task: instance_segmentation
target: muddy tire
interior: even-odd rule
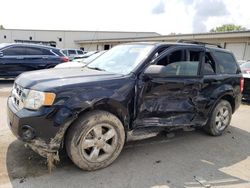
[[[66,150],[68,155],[73,162],[80,168],[84,170],[90,171],[100,169],[106,167],[112,163],[119,155],[124,145],[125,139],[125,134],[124,127],[120,120],[117,117],[110,113],[105,111],[94,111],[86,114],[82,116],[72,125],[67,133],[66,138]]]
[[[228,101],[224,100],[221,100],[215,107],[212,112],[211,115],[210,119],[209,119],[207,124],[204,126],[204,130],[209,134],[213,136],[220,136],[225,130],[229,125],[231,121],[232,113],[232,109],[231,105]]]

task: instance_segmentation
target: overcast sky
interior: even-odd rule
[[[224,24],[231,23],[243,26],[250,29],[250,0],[2,0],[0,8],[0,25],[10,29],[44,29],[67,30],[96,30],[133,31],[153,31],[161,34],[180,33],[188,33],[207,32],[212,28]]]

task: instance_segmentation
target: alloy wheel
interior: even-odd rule
[[[81,143],[80,143],[82,147],[82,156],[87,160],[90,162],[102,162],[110,158],[115,150],[117,146],[118,142],[118,136],[116,131],[114,127],[108,124],[97,124],[89,130],[85,136],[82,136]]]
[[[225,106],[224,106],[220,108],[217,113],[215,119],[216,129],[220,131],[224,130],[227,126],[230,120],[229,113],[229,111],[227,107]]]

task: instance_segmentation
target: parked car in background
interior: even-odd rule
[[[61,51],[61,50],[56,48],[47,46],[34,44],[16,43],[9,44],[0,44],[0,78],[14,78],[20,74],[27,71],[37,70],[42,69],[51,68],[61,63],[69,61],[68,59]]]
[[[246,60],[237,60],[238,64],[241,65],[247,62]]]
[[[74,59],[78,59],[81,58],[82,59],[87,58],[93,55],[94,54],[98,53],[98,51],[90,51],[88,52],[83,55],[76,58]]]
[[[249,61],[247,62],[246,62],[240,65],[241,70],[243,74],[250,74],[250,61]]]
[[[128,135],[139,135],[148,136],[161,131],[168,131],[191,127],[203,127],[206,132],[213,136],[220,136],[230,124],[232,115],[239,107],[242,99],[243,79],[240,69],[232,53],[224,49],[196,42],[190,43],[132,43],[117,45],[83,68],[65,69],[54,69],[35,71],[23,74],[15,80],[11,95],[8,99],[7,109],[9,126],[15,136],[25,142],[30,147],[51,162],[58,159],[59,150],[65,147],[69,157],[80,169],[92,171],[109,166],[119,156]]]
[[[63,68],[78,67],[82,67],[98,58],[99,57],[107,51],[101,51],[99,52],[98,52],[86,58],[81,58],[72,60],[71,62],[63,63],[62,63],[58,65],[54,67],[56,68]]]
[[[76,49],[63,49],[62,52],[71,60],[75,59],[76,58],[81,58],[85,53],[86,55],[86,52],[82,50]]]
[[[250,102],[250,74],[243,74],[244,80],[244,86],[242,100],[245,101]]]

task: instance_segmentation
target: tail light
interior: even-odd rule
[[[68,62],[69,60],[69,58],[64,56],[65,57],[61,57],[61,61],[64,62]]]
[[[245,78],[241,77],[240,82],[240,88],[241,94],[243,92],[244,86],[244,79]]]

